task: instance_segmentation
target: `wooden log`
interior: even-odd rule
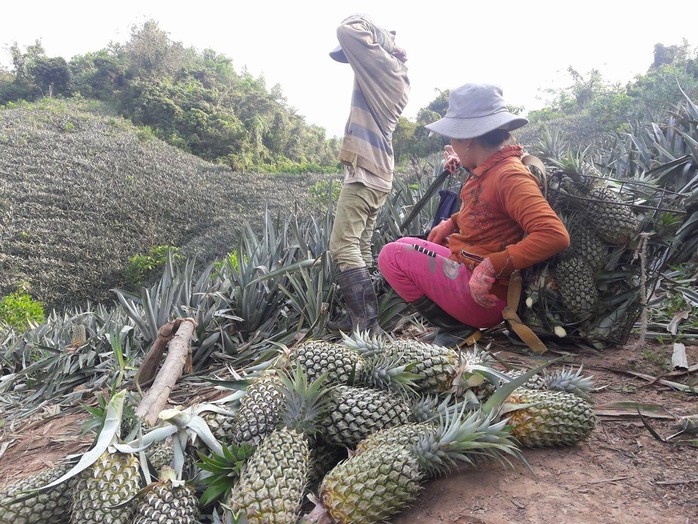
[[[166,346],[172,339],[183,319],[179,318],[161,326],[158,331],[157,338],[144,358],[135,377],[135,382],[139,387],[143,387],[151,383],[161,362]]]
[[[139,404],[136,410],[136,416],[143,418],[151,425],[155,424],[161,411],[165,408],[171,392],[176,382],[182,375],[186,368],[190,368],[191,362],[191,352],[190,343],[196,324],[195,320],[191,318],[180,319],[176,332],[168,345],[168,354],[151,387]]]

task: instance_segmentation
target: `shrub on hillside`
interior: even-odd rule
[[[134,288],[139,288],[149,276],[153,274],[155,270],[163,268],[170,255],[174,262],[184,259],[180,252],[179,248],[172,246],[162,245],[151,247],[146,254],[138,254],[131,257],[125,271],[126,280],[129,285]]]
[[[44,310],[41,303],[32,299],[30,295],[23,291],[17,291],[0,299],[0,323],[4,324],[19,332],[24,331],[33,322],[40,322],[44,320]]]

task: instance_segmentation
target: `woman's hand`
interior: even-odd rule
[[[458,172],[462,167],[459,156],[456,154],[451,145],[446,145],[444,149],[444,169],[446,169],[452,174]]]
[[[445,220],[442,220],[439,224],[432,228],[427,237],[427,241],[446,246],[448,245],[448,236],[455,232],[455,226],[450,218]]]
[[[490,291],[496,279],[496,275],[495,270],[489,258],[485,258],[473,271],[469,282],[471,295],[477,304],[485,308],[490,308],[496,305],[498,297],[490,293]]]

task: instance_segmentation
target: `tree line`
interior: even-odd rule
[[[146,126],[159,138],[207,160],[228,164],[235,170],[292,171],[296,170],[313,171],[336,167],[340,142],[336,139],[327,139],[323,128],[309,124],[288,105],[278,84],[268,89],[263,77],[255,78],[244,69],[237,73],[231,59],[210,49],[198,51],[171,40],[154,20],[132,28],[130,39],[124,44],[111,43],[107,48],[75,57],[68,61],[60,57],[48,57],[39,41],[23,50],[15,43],[10,49],[13,71],[0,71],[0,105],[21,100],[32,101],[45,96],[80,97],[101,100],[137,125]]]

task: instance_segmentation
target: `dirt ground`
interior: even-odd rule
[[[654,343],[640,347],[635,344],[602,351],[580,350],[568,357],[575,366],[584,365],[585,373],[594,376],[594,398],[599,424],[587,441],[570,448],[525,450],[524,455],[531,469],[519,462],[513,469],[494,465],[475,470],[464,469],[427,483],[420,497],[411,508],[392,520],[395,524],[432,523],[491,524],[515,523],[548,524],[626,523],[639,524],[698,524],[698,448],[684,441],[698,439],[698,435],[681,435],[663,443],[655,439],[631,407],[620,413],[611,404],[622,400],[656,406],[654,412],[647,408],[646,422],[663,438],[677,433],[675,417],[698,415],[698,396],[673,390],[659,382],[627,374],[633,372],[685,384],[697,384],[698,345],[686,347],[688,363],[693,373],[671,372],[671,348]],[[0,487],[48,466],[68,454],[86,449],[91,439],[79,436],[80,425],[85,416],[77,411],[60,417],[47,414],[22,427],[4,428],[0,448]],[[504,361],[532,365],[532,360],[495,343],[492,347]]]

